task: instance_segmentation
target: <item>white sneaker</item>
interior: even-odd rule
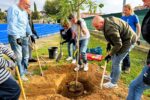
[[[22,78],[21,79],[24,81],[28,81],[28,78],[24,75],[20,77]]]
[[[72,57],[69,57],[65,60],[69,61],[72,60]]]
[[[112,78],[108,75],[104,75],[104,79],[110,81]]]
[[[76,59],[73,59],[72,62],[72,64],[75,64],[76,63]]]
[[[84,69],[82,70],[87,71],[88,71],[88,63],[87,63],[85,64],[84,65]]]
[[[83,68],[81,64],[80,66],[78,63],[77,67],[74,68],[74,71],[78,71],[82,68]]]
[[[108,88],[117,88],[119,86],[116,84],[114,84],[110,82],[106,82],[108,83],[105,83],[104,82],[103,87]]]

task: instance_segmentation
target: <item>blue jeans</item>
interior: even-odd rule
[[[130,68],[130,59],[129,52],[123,60],[122,69],[123,70],[128,70],[126,69]]]
[[[128,93],[127,100],[141,100],[141,95],[142,95],[144,90],[149,89],[150,89],[150,86],[144,84],[143,80],[143,76],[146,71],[147,71],[148,67],[149,66],[145,66],[142,71],[140,75],[130,83],[129,89]]]
[[[86,53],[89,40],[89,38],[81,40],[79,42],[79,50],[81,57],[81,59],[80,58],[78,64],[81,65],[82,65],[82,61],[81,60],[82,59],[84,64],[88,63],[87,62],[87,58]]]
[[[125,51],[125,52],[120,54],[116,54],[112,55],[112,66],[111,77],[112,79],[111,78],[111,83],[116,84],[118,81],[120,76],[121,70],[121,66],[122,62],[125,57],[131,50],[134,46],[134,45],[133,45],[128,48],[129,49]]]
[[[0,85],[0,100],[18,100],[18,99],[20,95],[20,87],[19,86],[12,76],[10,76],[6,81],[1,84]]]
[[[69,57],[73,57],[73,59],[75,59],[75,55],[74,57],[73,52],[74,52],[76,48],[76,43],[74,39],[73,41],[69,42],[68,43],[68,55]]]
[[[18,67],[19,67],[20,74],[21,76],[25,74],[28,67],[29,53],[29,41],[28,43],[29,39],[28,37],[24,37],[20,38],[22,39],[22,46],[18,45],[16,41],[16,37],[14,36],[9,35],[8,38],[10,44],[12,49],[13,50],[15,54],[17,59],[16,59]]]

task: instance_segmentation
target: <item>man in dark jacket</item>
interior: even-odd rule
[[[111,81],[104,84],[103,86],[106,88],[112,88],[117,87],[117,82],[118,82],[121,70],[121,65],[122,61],[127,54],[133,47],[137,37],[135,32],[133,31],[129,25],[120,19],[115,17],[109,17],[105,19],[100,16],[95,16],[92,23],[94,27],[98,30],[100,30],[104,32],[104,35],[107,41],[108,41],[107,50],[108,51],[109,51],[108,55],[105,58],[105,59],[108,63],[112,58],[112,68],[111,75],[109,76],[104,75],[106,76],[103,78],[107,79],[112,80]],[[111,46],[112,44],[113,48],[111,50]]]
[[[149,89],[150,89],[150,49],[147,57],[147,60],[145,66],[144,66],[142,71],[140,75],[132,81],[129,87],[128,96],[127,95],[127,100],[141,100],[141,97],[144,91],[144,90]],[[150,11],[149,11],[144,18],[143,23],[142,21],[142,26],[141,30],[143,38],[148,43],[150,44]],[[144,4],[144,6],[148,7],[149,9],[150,7],[150,0],[143,0]]]

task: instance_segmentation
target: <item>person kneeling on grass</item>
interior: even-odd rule
[[[72,64],[73,62],[75,65],[76,61],[76,58],[73,54],[74,50],[75,52],[76,46],[76,34],[72,31],[70,23],[67,19],[63,22],[63,28],[65,28],[60,31],[61,33],[61,35],[65,35],[64,39],[65,37],[65,41],[61,42],[61,44],[63,44],[67,42],[68,44],[68,58],[66,60],[68,61],[72,60]],[[72,45],[72,49],[71,47]]]
[[[20,95],[20,88],[16,81],[14,79],[10,72],[7,68],[14,69],[16,66],[15,62],[14,64],[16,58],[13,52],[14,51],[12,51],[2,44],[0,44],[0,100],[18,100],[18,99]],[[7,55],[9,58],[13,60],[13,61],[5,59],[3,56],[3,54]]]

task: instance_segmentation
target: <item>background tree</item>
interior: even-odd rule
[[[35,19],[39,19],[40,18],[39,13],[37,10],[37,7],[35,1],[34,4],[34,11],[32,13],[32,18]]]

